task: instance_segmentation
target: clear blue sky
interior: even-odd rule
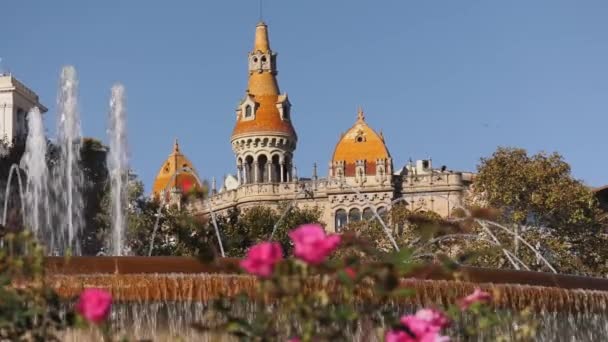
[[[316,160],[323,176],[339,135],[354,123],[357,105],[364,107],[369,124],[383,131],[397,168],[409,160],[432,157],[435,165],[457,170],[474,170],[480,157],[489,155],[500,145],[524,147],[530,151],[559,151],[572,166],[574,175],[593,187],[608,183],[608,2],[604,0],[430,1],[265,0],[264,18],[269,25],[272,48],[278,52],[279,81],[282,92],[288,92],[293,106],[293,118],[299,137],[295,160],[301,175],[309,175]],[[38,93],[50,110],[46,118],[50,134],[54,136],[56,87],[61,66],[74,64],[80,77],[80,101],[84,134],[107,141],[105,134],[110,86],[120,80],[127,88],[131,165],[149,188],[159,168],[171,150],[174,137],[179,137],[183,149],[205,179],[234,172],[235,164],[229,141],[238,101],[244,95],[247,77],[246,57],[252,46],[258,8],[256,0],[176,1],[111,0],[99,1],[3,1],[1,3],[0,55],[3,65]]]

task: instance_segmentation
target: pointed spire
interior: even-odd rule
[[[179,139],[175,138],[173,150],[174,153],[178,153],[180,152],[178,140]]]
[[[361,106],[359,106],[358,109],[357,120],[360,121],[365,121],[365,118],[363,110]]]
[[[256,26],[255,40],[253,52],[260,51],[265,53],[270,51],[270,47],[268,35],[268,31],[267,26],[264,21],[260,21]]]
[[[249,95],[255,96],[274,95],[279,95],[280,92],[276,78],[277,71],[276,68],[276,54],[271,51],[269,42],[267,25],[263,22],[259,22],[256,27],[254,46],[253,51],[249,53],[249,79],[247,91]]]

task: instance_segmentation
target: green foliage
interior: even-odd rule
[[[555,153],[549,155],[542,153],[530,156],[522,149],[500,147],[490,158],[482,158],[474,184],[474,191],[488,207],[500,208],[503,212],[503,219],[507,222],[511,222],[571,230],[582,228],[588,229],[594,225],[596,216],[598,212],[598,204],[590,190],[583,184],[572,177],[570,167],[559,154]]]
[[[316,207],[308,208],[291,207],[279,222],[281,215],[287,210],[287,206],[284,204],[279,206],[278,210],[264,206],[257,206],[246,209],[242,211],[238,209],[232,209],[218,219],[218,224],[222,233],[226,238],[226,243],[225,247],[227,256],[236,257],[242,257],[250,246],[269,239],[276,223],[278,222],[273,240],[279,242],[286,253],[290,253],[292,249],[291,243],[287,234],[292,229],[300,225],[307,223],[317,223],[322,224],[320,219],[321,215],[320,209]]]
[[[9,233],[3,236],[3,245],[0,249],[0,340],[23,341],[60,341],[56,334],[73,323],[73,314],[69,311],[65,317],[60,316],[60,302],[58,296],[44,283],[43,250],[33,239],[29,231],[20,233]],[[0,226],[0,230],[4,231],[4,228]]]
[[[108,185],[108,174],[106,164],[107,148],[98,140],[91,138],[83,138],[83,142],[81,148],[81,160],[80,162],[83,172],[85,188],[83,192],[84,211],[83,213],[85,225],[81,237],[82,250],[84,255],[94,255],[103,249],[104,243],[106,236],[104,232],[108,228],[109,222],[99,222],[99,213],[103,212],[104,207],[109,192]]]
[[[518,232],[521,237],[541,252],[558,271],[565,273],[596,275],[607,275],[608,268],[605,260],[608,256],[608,237],[602,227],[606,225],[602,218],[598,203],[590,189],[572,177],[569,166],[558,153],[548,154],[540,153],[529,157],[524,149],[500,148],[489,158],[482,158],[474,185],[474,194],[479,200],[477,204],[499,209],[502,214],[495,219],[510,229]],[[487,243],[478,241],[469,241],[464,249],[475,257],[471,259],[473,264],[494,267],[512,267],[502,250]],[[546,267],[535,253],[508,234],[500,230],[494,233],[504,248],[512,252],[533,269],[547,271]],[[479,225],[471,224],[469,228],[471,232],[487,239],[492,239]]]

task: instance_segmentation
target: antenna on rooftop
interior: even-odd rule
[[[264,21],[263,11],[262,13],[262,11],[264,6],[263,5],[264,0],[258,0],[260,16],[260,21]]]

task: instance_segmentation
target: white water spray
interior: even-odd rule
[[[83,211],[84,205],[82,195],[84,184],[84,179],[80,164],[80,151],[82,143],[80,120],[80,115],[77,102],[78,92],[78,82],[74,66],[67,66],[62,69],[60,81],[60,87],[57,101],[58,111],[57,142],[60,152],[59,163],[53,168],[53,192],[55,196],[53,203],[53,208],[52,212],[56,214],[54,218],[57,230],[55,234],[59,237],[57,245],[57,251],[64,254],[69,248],[73,254],[80,254],[80,244],[78,238],[84,224]]]
[[[44,130],[42,115],[39,109],[35,107],[28,114],[27,120],[28,124],[28,132],[26,143],[25,151],[20,163],[26,175],[25,208],[26,213],[25,222],[27,228],[32,230],[39,239],[46,242],[51,251],[55,246],[55,237],[52,233],[52,223],[51,212],[49,206],[49,173],[46,160],[47,152],[47,142]]]
[[[111,212],[112,222],[111,237],[109,245],[111,254],[115,256],[121,256],[124,252],[124,236],[127,220],[128,184],[128,154],[127,141],[126,114],[124,90],[124,85],[117,84],[112,87],[111,92],[109,119],[109,128],[108,132],[110,147],[109,153],[107,157],[107,162],[111,186]]]

